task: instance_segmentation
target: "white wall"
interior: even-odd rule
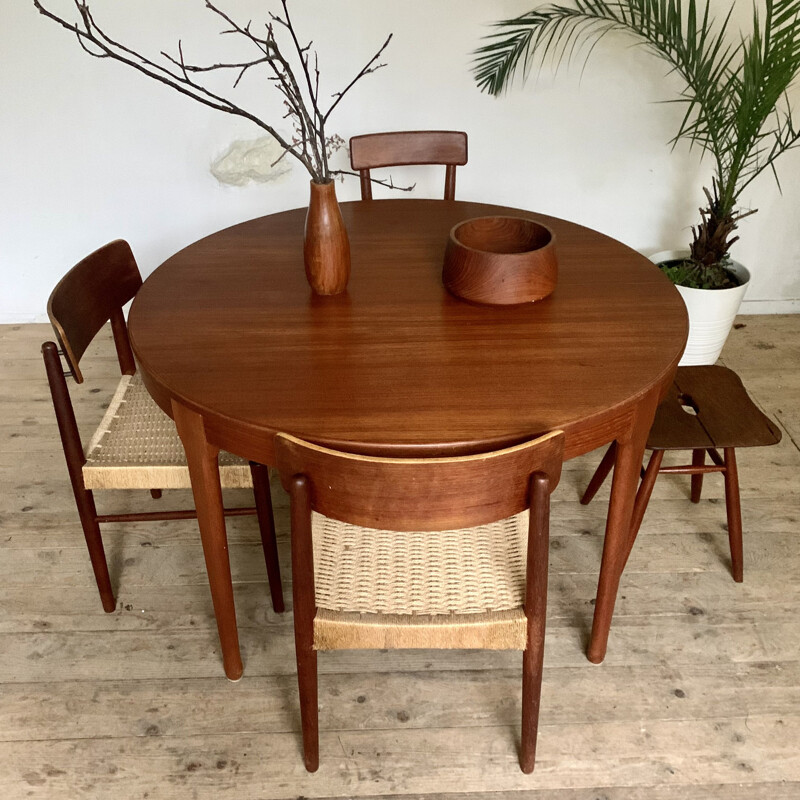
[[[682,145],[672,152],[666,144],[677,126],[679,107],[656,102],[674,96],[675,78],[666,78],[663,65],[622,38],[608,38],[597,49],[582,79],[579,68],[562,71],[555,79],[546,68],[538,79],[498,100],[478,93],[469,71],[470,55],[489,21],[529,10],[538,0],[292,0],[298,29],[317,44],[327,91],[341,88],[391,31],[396,35],[385,55],[388,66],[359,84],[336,112],[332,127],[342,136],[385,129],[452,128],[469,131],[471,163],[458,174],[459,198],[494,202],[565,217],[608,233],[645,253],[684,245],[712,167]],[[107,239],[128,238],[145,274],[189,242],[232,223],[307,203],[307,175],[298,167],[277,183],[222,187],[209,172],[210,163],[235,140],[260,135],[250,123],[200,106],[112,61],[88,58],[67,33],[36,13],[30,0],[3,3],[0,82],[0,286],[0,322],[42,320],[50,288],[70,265]],[[760,212],[742,224],[743,241],[733,251],[754,273],[745,311],[800,311],[800,149],[784,155],[779,165],[783,196],[769,174],[761,177],[744,200]],[[109,30],[155,54],[163,48],[174,53],[179,35],[189,56],[232,44],[199,0],[94,0],[92,8]],[[280,116],[270,88],[252,76],[239,91],[244,103],[275,120]],[[235,16],[263,19],[266,0],[219,0]],[[438,194],[440,176],[414,172],[419,195]],[[357,179],[336,187],[341,200],[357,198]],[[791,99],[800,116],[800,87],[793,88]],[[69,9],[70,0],[46,0],[56,8]],[[725,10],[729,0],[712,0],[712,6]],[[746,20],[749,3],[736,3]]]

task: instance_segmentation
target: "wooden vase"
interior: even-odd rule
[[[307,279],[313,291],[320,295],[334,295],[345,291],[350,275],[350,248],[349,239],[336,196],[334,181],[319,183],[312,181],[310,185],[310,200],[305,224],[304,243],[304,260]]]

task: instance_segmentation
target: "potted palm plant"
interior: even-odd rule
[[[800,0],[765,0],[763,13],[754,8],[751,34],[729,36],[730,10],[720,23],[712,18],[707,0],[703,4],[690,0],[577,0],[572,8],[549,3],[516,18],[499,21],[487,44],[477,49],[474,74],[480,89],[499,96],[519,71],[525,77],[537,57],[553,56],[557,66],[579,52],[587,59],[595,43],[608,32],[616,29],[633,37],[666,63],[685,83],[678,100],[685,105],[683,118],[672,143],[685,138],[710,156],[715,167],[711,188],[704,188],[705,200],[688,251],[657,254],[653,258],[685,298],[690,318],[690,334],[682,364],[714,363],[719,355],[747,287],[749,272],[729,256],[739,221],[756,210],[741,210],[740,200],[745,189],[767,168],[777,177],[774,165],[779,155],[800,142],[800,132],[794,125],[786,91],[800,70]]]

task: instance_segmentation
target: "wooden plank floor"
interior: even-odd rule
[[[584,656],[600,557],[608,488],[587,508],[576,502],[600,456],[599,452],[568,463],[552,509],[551,583],[538,756],[535,774],[525,777],[517,767],[521,657],[516,653],[403,651],[326,653],[320,656],[321,769],[309,776],[301,764],[291,616],[271,612],[257,529],[252,518],[233,519],[228,527],[246,677],[236,685],[224,679],[198,535],[193,521],[105,527],[108,557],[118,592],[118,610],[108,616],[101,611],[70,490],[38,351],[50,328],[39,324],[0,327],[0,799],[191,798],[403,797],[436,800],[489,800],[535,798],[551,800],[787,800],[800,794],[800,316],[740,318],[724,352],[724,361],[739,372],[754,398],[785,432],[780,446],[740,452],[745,548],[745,584],[730,579],[722,483],[710,475],[699,507],[688,502],[688,478],[661,476],[622,583],[606,663],[594,667]],[[88,437],[115,383],[113,350],[107,340],[87,354],[87,383],[73,392],[80,424]],[[159,502],[142,493],[103,493],[98,504],[109,511],[142,510],[158,503],[178,507],[191,502],[188,492],[166,492]],[[290,601],[286,497],[274,487],[283,571]]]

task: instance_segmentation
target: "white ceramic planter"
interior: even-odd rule
[[[684,301],[689,315],[689,335],[686,348],[679,364],[682,366],[712,364],[716,362],[728,336],[741,303],[749,285],[750,273],[743,265],[733,261],[729,269],[741,280],[741,285],[733,288],[714,290],[698,289],[676,286]],[[688,257],[688,251],[662,251],[651,256],[650,260],[655,263]]]

